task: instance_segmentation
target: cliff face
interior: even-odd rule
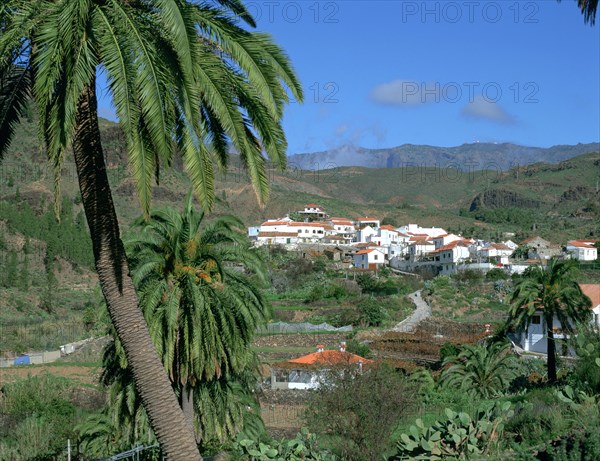
[[[470,211],[474,211],[483,208],[493,209],[498,208],[538,208],[542,203],[540,201],[524,197],[514,192],[501,189],[493,189],[491,190],[487,190],[475,196],[470,205]]]

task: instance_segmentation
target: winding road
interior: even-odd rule
[[[390,331],[409,333],[414,332],[419,323],[431,316],[431,307],[421,298],[421,289],[415,292],[407,295],[416,306],[414,312],[408,317],[394,326]]]

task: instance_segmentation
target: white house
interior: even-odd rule
[[[547,328],[542,311],[537,311],[531,319],[527,329],[518,333],[514,339],[516,339],[516,343],[526,351],[547,354]],[[592,302],[592,317],[591,322],[596,328],[600,327],[600,284],[579,284],[584,294],[589,297]],[[555,339],[564,339],[566,335],[563,334],[561,324],[557,319],[553,319],[553,323],[552,327]],[[560,354],[560,345],[557,344],[557,350]]]
[[[435,246],[433,242],[422,237],[411,237],[408,248],[408,252],[410,259],[414,261],[415,259],[435,251]]]
[[[380,226],[380,220],[376,218],[375,218],[363,217],[365,218],[360,218],[356,219],[355,223],[357,228],[362,228],[365,226],[371,226],[375,228],[379,228]]]
[[[289,224],[294,221],[288,218],[283,218],[281,219],[268,220],[262,223],[259,229],[259,232],[289,232]]]
[[[329,219],[329,222],[334,229],[335,233],[340,236],[345,240],[352,241],[356,235],[356,230],[353,222],[346,218],[333,217]]]
[[[438,236],[431,239],[433,241],[436,250],[442,247],[451,243],[452,242],[462,240],[462,237],[459,236],[454,234],[443,234]]]
[[[328,224],[320,222],[291,222],[288,227],[292,232],[296,232],[299,242],[310,243],[315,243],[321,240],[334,229]]]
[[[281,245],[298,244],[298,234],[294,232],[270,231],[264,231],[259,233],[256,239],[256,246],[269,245]]]
[[[317,351],[308,355],[287,361],[274,364],[271,370],[271,389],[311,389],[318,388],[319,386],[327,376],[327,372],[334,368],[348,368],[359,372],[363,370],[363,365],[368,366],[373,363],[373,361],[351,353],[345,350],[345,342],[342,342],[339,350],[325,350],[323,345],[317,345]]]
[[[356,235],[356,239],[358,243],[364,243],[371,242],[371,237],[378,234],[378,231],[372,227],[368,225],[359,230]]]
[[[398,243],[403,240],[400,236],[400,233],[390,225],[384,225],[379,228],[377,234],[370,237],[370,240],[378,245],[387,247],[392,244]]]
[[[436,256],[436,260],[439,261],[440,271],[441,274],[449,274],[455,272],[457,264],[468,259],[470,255],[469,248],[469,242],[458,240],[459,241],[454,241],[444,246],[433,252]]]
[[[497,258],[500,263],[505,264],[509,264],[509,258],[514,250],[510,248],[506,245],[502,243],[492,243],[487,246],[480,249],[479,254],[482,258],[488,260],[491,258]]]
[[[428,237],[428,238],[432,238],[447,234],[446,230],[439,228],[432,227],[430,228],[423,228],[416,224],[408,224],[397,229],[402,233],[409,234],[415,236],[420,236],[424,235]]]
[[[312,203],[305,205],[303,210],[299,211],[299,213],[309,215],[316,217],[320,219],[323,219],[327,217],[327,215],[324,209],[320,206],[316,204]]]
[[[572,259],[583,261],[595,261],[598,256],[597,248],[594,246],[596,242],[595,240],[572,240],[567,243],[566,250],[571,256]]]
[[[388,256],[391,262],[392,258],[398,257],[401,258],[407,255],[408,253],[408,243],[400,242],[402,243],[394,243],[389,246],[388,251]]]
[[[353,261],[354,267],[361,269],[376,269],[381,265],[385,264],[385,254],[380,250],[376,248],[367,248],[359,251],[353,255]]]

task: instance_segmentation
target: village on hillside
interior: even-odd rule
[[[385,265],[398,271],[434,275],[448,275],[464,270],[475,270],[485,272],[495,268],[502,268],[510,274],[521,273],[532,264],[542,264],[554,257],[584,261],[595,261],[598,257],[597,240],[583,238],[561,243],[551,242],[538,236],[526,239],[518,244],[509,239],[515,234],[506,234],[507,240],[499,242],[485,241],[473,236],[468,237],[449,233],[444,228],[422,227],[416,224],[408,224],[398,227],[382,225],[380,219],[371,217],[351,219],[344,217],[330,217],[324,208],[311,202],[295,214],[296,221],[290,215],[276,219],[270,219],[257,226],[248,228],[248,236],[255,246],[281,246],[288,250],[298,251],[306,257],[322,255],[346,265],[345,268],[360,270],[376,270]]]

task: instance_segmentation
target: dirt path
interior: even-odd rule
[[[415,305],[415,309],[411,315],[394,326],[391,330],[395,332],[410,333],[415,331],[420,322],[431,316],[431,307],[421,298],[421,289],[408,295],[411,300]]]
[[[54,363],[50,365],[35,365],[19,366],[0,369],[0,387],[5,384],[13,382],[22,379],[27,378],[27,376],[35,376],[46,372],[54,375],[68,378],[80,384],[94,385],[98,384],[98,379],[101,371],[101,367],[63,364]]]

